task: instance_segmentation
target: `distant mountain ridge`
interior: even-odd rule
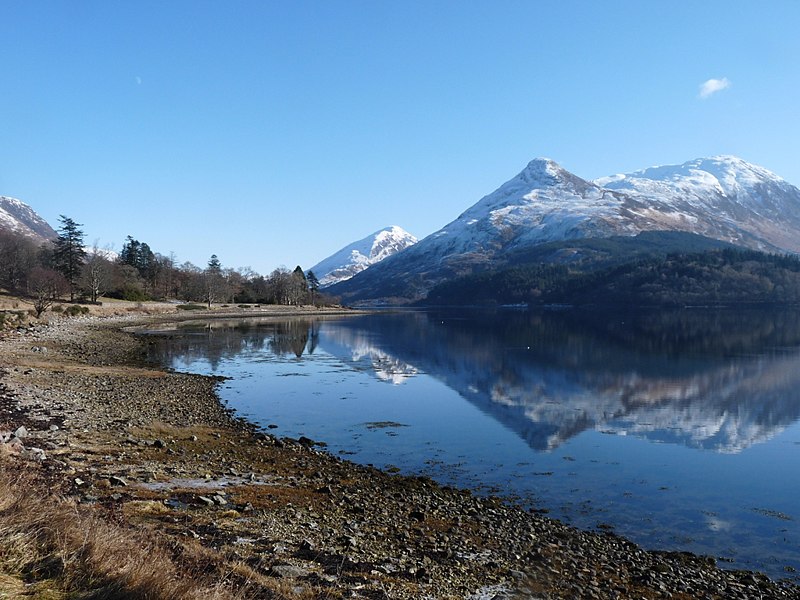
[[[547,158],[534,159],[520,173],[465,211],[455,220],[402,253],[345,282],[333,286],[330,291],[348,301],[388,298],[420,299],[438,282],[474,272],[502,267],[514,256],[544,243],[617,236],[633,236],[646,231],[682,231],[753,249],[775,252],[800,252],[800,190],[768,170],[731,156],[717,156],[690,161],[681,165],[659,167],[590,181],[581,178]]]
[[[417,242],[417,238],[398,226],[390,226],[374,233],[343,248],[315,265],[310,269],[317,277],[320,283],[324,287],[349,279],[358,273],[411,246]]]
[[[625,175],[619,175],[598,179],[595,183],[609,189],[648,198],[658,202],[655,207],[664,207],[664,212],[685,214],[693,219],[691,232],[759,250],[800,253],[800,239],[796,236],[800,226],[800,190],[765,168],[754,165],[734,156],[716,156],[692,160],[681,165],[653,167]]]
[[[39,241],[52,240],[58,236],[51,226],[28,205],[20,200],[0,195],[0,229],[9,230],[21,234]]]

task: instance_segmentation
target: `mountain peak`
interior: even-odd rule
[[[755,188],[767,184],[788,185],[782,178],[768,170],[731,155],[715,155],[717,156],[697,158],[678,165],[654,166],[627,174],[620,174],[595,180],[595,184],[615,190],[625,190],[648,194],[669,192],[674,193],[679,192],[685,195],[705,195],[713,193],[734,197],[744,194],[752,194]]]
[[[54,239],[57,235],[50,225],[29,206],[25,203],[15,198],[0,196],[0,229],[8,229],[39,241]]]
[[[522,196],[533,197],[540,193],[549,194],[558,189],[573,192],[581,196],[592,188],[598,188],[595,184],[589,182],[566,170],[553,160],[545,157],[532,159],[523,170],[492,193],[482,199],[475,207],[495,208],[506,204],[510,200],[515,202]],[[465,214],[472,212],[471,208]]]
[[[719,175],[723,175],[722,179],[736,180],[741,186],[758,181],[784,182],[782,178],[765,168],[748,162],[738,157],[731,155],[718,155],[707,158],[699,158],[686,164],[712,173],[720,179]]]
[[[418,239],[399,226],[392,225],[376,232],[343,248],[329,257],[321,261],[310,269],[314,272],[323,287],[329,286],[352,277],[356,274],[400,251],[416,243]]]
[[[546,172],[555,176],[558,172],[563,170],[561,166],[555,161],[547,157],[536,157],[529,162],[525,170],[526,171],[534,172],[541,171]]]
[[[553,160],[545,157],[537,157],[530,161],[517,177],[527,184],[539,187],[546,187],[558,183],[575,176],[566,170]]]

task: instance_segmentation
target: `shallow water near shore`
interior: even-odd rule
[[[797,578],[800,556],[800,312],[720,311],[688,310],[664,313],[598,314],[571,312],[412,312],[327,318],[214,321],[203,324],[184,324],[151,339],[151,359],[174,369],[230,377],[220,388],[221,399],[240,414],[282,436],[305,436],[326,443],[328,451],[351,460],[409,474],[424,474],[444,483],[510,497],[579,527],[614,531],[650,549],[683,550],[719,557],[721,566],[762,570],[774,578]]]

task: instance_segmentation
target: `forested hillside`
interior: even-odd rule
[[[645,258],[605,268],[585,269],[561,265],[527,265],[457,279],[438,286],[431,291],[425,303],[434,305],[505,304],[523,303],[536,305],[553,304],[588,305],[665,306],[749,304],[800,304],[800,259],[793,256],[775,255],[746,250],[728,248],[723,250]]]

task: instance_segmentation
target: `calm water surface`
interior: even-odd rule
[[[229,376],[220,391],[224,402],[263,427],[274,423],[277,435],[304,436],[327,443],[329,451],[355,461],[430,476],[442,482],[508,496],[582,528],[609,528],[651,549],[687,550],[720,558],[722,566],[763,570],[773,577],[798,579],[800,556],[800,312],[687,311],[638,315],[512,312],[416,312],[318,319],[221,321],[182,326],[152,339],[152,359],[179,370]]]

